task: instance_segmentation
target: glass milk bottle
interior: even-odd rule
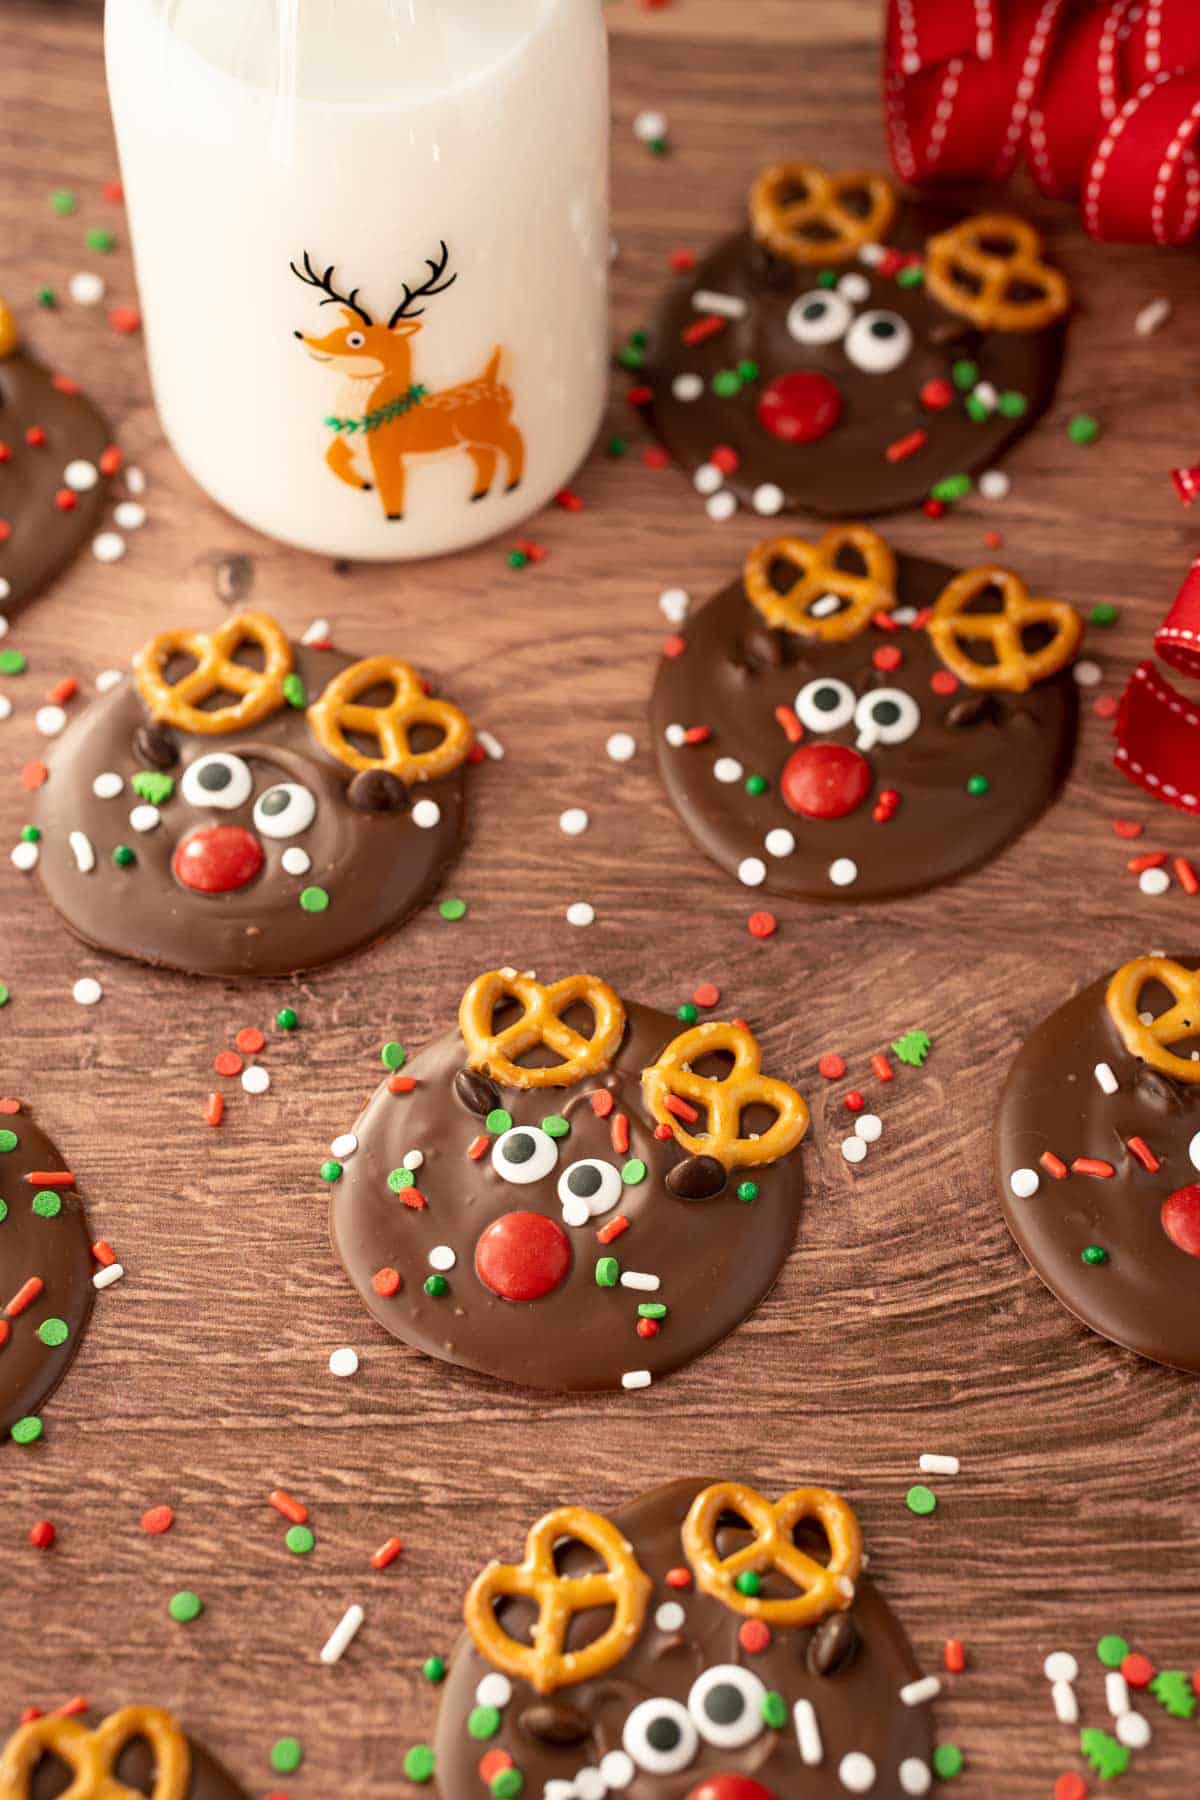
[[[155,398],[167,439],[198,483],[235,516],[285,542],[331,555],[382,560],[446,552],[510,530],[568,482],[600,426],[607,363],[608,139],[607,47],[600,0],[106,0],[106,60]]]

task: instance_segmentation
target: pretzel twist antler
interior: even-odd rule
[[[139,651],[133,663],[137,687],[154,720],[191,733],[206,735],[226,734],[260,722],[285,705],[284,677],[292,670],[292,648],[276,621],[264,613],[246,612],[231,618],[211,633],[172,628],[159,633]],[[264,652],[264,667],[258,671],[235,661],[236,651],[245,643],[256,643]],[[195,666],[176,682],[168,682],[165,671],[171,657],[182,653],[195,659]],[[222,691],[242,696],[233,704],[206,712],[199,703]]]
[[[355,770],[384,770],[411,785],[436,778],[461,767],[471,748],[474,733],[465,714],[450,702],[426,696],[418,672],[397,657],[379,654],[351,665],[331,680],[307,714],[313,734],[332,757]],[[409,730],[421,724],[440,728],[444,738],[432,749],[420,753],[411,749]],[[391,684],[392,699],[383,706],[362,705],[357,697],[375,686]],[[382,754],[371,758],[350,744],[346,733],[356,733],[376,739]]]
[[[605,1674],[628,1654],[641,1630],[652,1585],[630,1545],[608,1518],[572,1505],[552,1512],[536,1523],[527,1534],[525,1559],[520,1565],[491,1564],[478,1575],[467,1595],[464,1610],[465,1624],[478,1651],[494,1666],[509,1675],[525,1679],[540,1695]],[[516,1595],[536,1602],[538,1615],[528,1644],[511,1637],[497,1618],[495,1601]],[[561,1575],[555,1567],[555,1545],[564,1540],[576,1540],[599,1554],[606,1568],[576,1576]],[[600,1607],[613,1609],[613,1617],[603,1634],[576,1652],[565,1648],[573,1615]]]
[[[498,969],[478,976],[463,995],[458,1016],[470,1067],[484,1073],[505,1085],[518,1088],[565,1087],[607,1068],[623,1037],[626,1010],[610,985],[590,974],[577,974],[545,987],[531,976]],[[576,1001],[589,1005],[595,1019],[590,1039],[567,1025],[561,1015]],[[516,1059],[544,1044],[560,1056],[561,1063],[543,1068],[524,1067]],[[502,999],[516,999],[524,1009],[519,1017],[497,1032],[494,1028],[494,1009]]]
[[[800,1095],[788,1084],[761,1074],[761,1053],[757,1041],[747,1027],[707,1020],[678,1035],[642,1075],[643,1091],[656,1121],[672,1128],[677,1141],[694,1154],[714,1155],[724,1166],[753,1166],[775,1162],[801,1142],[809,1124],[809,1109]],[[741,1135],[742,1111],[759,1103],[772,1109],[777,1115],[768,1130],[755,1138]],[[673,1096],[693,1103],[706,1113],[707,1130],[700,1135],[687,1132],[669,1103]],[[691,1063],[713,1051],[731,1053],[734,1065],[722,1079],[694,1074]]]
[[[682,1528],[682,1544],[699,1588],[734,1612],[779,1626],[809,1626],[851,1605],[862,1564],[862,1539],[856,1515],[845,1499],[824,1488],[798,1488],[774,1504],[749,1485],[726,1481],[703,1490],[693,1502]],[[740,1591],[737,1576],[750,1571],[761,1576],[773,1571],[785,1576],[799,1590],[792,1598],[765,1598]],[[726,1512],[743,1518],[754,1534],[750,1542],[727,1557],[719,1556],[715,1540],[719,1521]],[[809,1518],[820,1522],[830,1545],[830,1561],[824,1564],[799,1549],[792,1538],[796,1526]]]
[[[748,554],[744,570],[745,594],[770,626],[785,629],[798,635],[827,642],[845,642],[863,631],[877,612],[888,612],[897,605],[895,556],[884,539],[865,524],[832,526],[816,543],[790,536],[763,541]],[[779,592],[772,579],[772,569],[779,562],[798,570],[798,578],[786,593]],[[838,556],[847,548],[853,548],[863,561],[865,572],[857,575],[838,565]],[[839,611],[814,615],[813,607],[830,595],[848,603]]]
[[[775,254],[798,265],[842,263],[850,259],[864,244],[882,241],[890,228],[897,208],[891,183],[879,175],[852,170],[831,175],[817,165],[799,160],[767,166],[761,170],[751,188],[750,213],[754,236]],[[851,193],[867,197],[866,210],[859,210],[845,204]]]
[[[1017,332],[1038,331],[1064,314],[1070,306],[1071,290],[1063,273],[1042,261],[1043,240],[1035,228],[1019,216],[981,213],[929,239],[926,251],[925,286],[943,306],[986,331]]]
[[[146,1800],[145,1796],[116,1779],[115,1769],[122,1752],[132,1740],[145,1739],[153,1750],[157,1772],[150,1800],[185,1800],[190,1781],[191,1755],[187,1739],[169,1713],[149,1706],[129,1706],[110,1715],[93,1731],[75,1717],[51,1713],[20,1727],[0,1754],[0,1800],[30,1800],[35,1774],[44,1757],[55,1756],[71,1770],[72,1780],[60,1800]]]
[[[1025,584],[1016,573],[995,566],[965,570],[949,582],[934,603],[927,628],[941,661],[968,686],[981,689],[1021,692],[1052,675],[1072,661],[1083,635],[1083,622],[1079,612],[1063,601],[1030,598]],[[1038,624],[1053,625],[1055,633],[1042,648],[1028,653],[1024,647],[1022,631]],[[990,587],[1000,591],[1003,604],[999,611],[971,613],[967,608]],[[992,644],[995,663],[978,662],[961,647],[968,640]]]
[[[1148,956],[1131,961],[1116,971],[1110,980],[1106,995],[1106,1005],[1128,1051],[1155,1069],[1188,1085],[1200,1085],[1200,1060],[1175,1055],[1168,1046],[1190,1038],[1200,1042],[1200,974],[1164,956]],[[1144,987],[1153,980],[1168,988],[1175,1004],[1148,1024],[1142,1023],[1139,1002]]]

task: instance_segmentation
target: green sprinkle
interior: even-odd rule
[[[415,1177],[413,1172],[405,1168],[400,1167],[390,1171],[387,1178],[387,1186],[394,1192],[399,1192],[406,1188],[415,1185]]]
[[[335,1159],[329,1159],[322,1163],[320,1170],[321,1179],[329,1183],[335,1183],[341,1178],[343,1171],[343,1165]]]
[[[1122,1637],[1115,1634],[1109,1634],[1101,1637],[1096,1646],[1096,1654],[1102,1665],[1110,1669],[1119,1668],[1124,1659],[1129,1653],[1129,1643]]]
[[[957,1777],[962,1771],[964,1764],[963,1754],[959,1747],[951,1743],[936,1745],[931,1758],[934,1773],[941,1779],[949,1780]]]
[[[682,1022],[689,1025],[694,1024],[699,1016],[699,1009],[693,1002],[687,1002],[680,1005],[677,1011],[677,1018]]]
[[[597,1260],[595,1267],[595,1284],[604,1288],[612,1288],[618,1284],[620,1271],[618,1259],[612,1256],[606,1256]]]
[[[106,228],[96,227],[86,230],[84,238],[85,246],[92,251],[104,254],[111,252],[114,248],[116,243],[115,234]]]
[[[737,372],[743,384],[748,384],[758,379],[760,372],[758,363],[749,359],[742,359],[737,365]]]
[[[657,157],[662,157],[668,154],[669,147],[667,138],[658,137],[651,140],[648,145],[651,154]]]
[[[1094,416],[1086,414],[1077,414],[1068,422],[1067,435],[1075,445],[1085,446],[1095,442],[1101,431],[1100,423]]]
[[[27,664],[27,660],[24,653],[14,649],[0,650],[0,674],[19,674],[25,671]]]
[[[541,1129],[549,1136],[554,1139],[564,1138],[569,1135],[571,1129],[569,1121],[560,1115],[549,1115],[541,1121]]]
[[[425,1293],[430,1297],[439,1298],[444,1297],[449,1290],[449,1283],[445,1276],[439,1273],[435,1273],[428,1276],[423,1284]]]
[[[627,1185],[638,1185],[646,1179],[647,1173],[646,1164],[639,1158],[630,1158],[624,1165],[621,1172],[623,1182]]]
[[[0,1153],[7,1153],[16,1148],[18,1143],[18,1135],[9,1128],[0,1129]]]
[[[606,445],[606,454],[613,459],[621,459],[626,455],[629,447],[627,440],[618,435],[609,438]]]
[[[50,205],[53,211],[60,217],[67,217],[75,212],[78,204],[77,197],[73,191],[65,189],[53,190],[50,196]]]
[[[1190,1719],[1194,1715],[1197,1707],[1197,1697],[1191,1678],[1184,1670],[1163,1670],[1155,1676],[1150,1685],[1150,1691],[1171,1717]]]
[[[746,1180],[739,1183],[736,1192],[738,1200],[747,1203],[753,1202],[758,1197],[759,1189],[758,1184],[751,1180]]]
[[[954,384],[960,391],[968,392],[975,387],[980,378],[979,364],[970,359],[959,359],[953,364],[951,373]]]
[[[21,840],[25,842],[35,843],[40,842],[42,835],[40,828],[35,825],[29,824],[22,827],[20,834]]]
[[[764,1696],[762,1704],[762,1715],[764,1723],[771,1729],[780,1730],[787,1724],[789,1715],[787,1703],[781,1694],[770,1690]]]
[[[969,777],[966,784],[967,792],[974,796],[981,796],[989,791],[990,783],[987,777],[983,775],[977,774]]]
[[[276,1016],[276,1023],[279,1028],[289,1032],[296,1029],[299,1021],[297,1013],[290,1007],[285,1007],[280,1009]]]
[[[439,909],[441,917],[449,922],[455,922],[466,916],[468,909],[467,902],[459,898],[448,898],[440,902]]]
[[[1096,1245],[1089,1245],[1082,1251],[1081,1260],[1089,1266],[1099,1266],[1108,1261],[1108,1253],[1103,1247]]]
[[[303,1524],[298,1524],[291,1527],[285,1535],[286,1548],[294,1555],[309,1555],[315,1546],[315,1537],[310,1527]]]
[[[284,696],[289,706],[299,710],[307,705],[308,698],[306,686],[301,676],[293,671],[285,676],[282,684]]]
[[[489,1790],[494,1800],[516,1800],[524,1791],[524,1776],[518,1767],[512,1765],[498,1772],[492,1779]]]
[[[1098,626],[1110,626],[1116,622],[1119,616],[1119,609],[1113,603],[1097,603],[1092,609],[1089,616],[1090,622]]]
[[[131,785],[136,793],[147,802],[159,807],[171,798],[175,787],[175,781],[172,776],[158,771],[148,770],[138,770],[131,778]]]
[[[49,1317],[38,1326],[37,1334],[43,1345],[49,1348],[56,1348],[65,1343],[70,1335],[67,1323],[59,1317]]]
[[[906,1503],[910,1511],[918,1516],[928,1516],[936,1510],[937,1498],[933,1491],[925,1484],[916,1484],[907,1491]]]
[[[113,848],[112,859],[115,866],[122,867],[128,867],[134,864],[136,860],[135,853],[131,847],[123,844],[119,844]]]
[[[973,422],[980,423],[986,422],[991,416],[992,408],[974,394],[970,394],[965,401],[965,410]]]
[[[638,371],[644,367],[646,359],[644,351],[630,344],[623,348],[618,354],[618,361],[622,367],[632,371]]]
[[[195,1592],[188,1590],[180,1590],[172,1596],[168,1604],[169,1615],[175,1622],[184,1624],[191,1623],[199,1617],[204,1609],[203,1602]]]
[[[0,1223],[4,1222],[8,1215],[8,1207],[7,1202],[0,1198]]]
[[[966,474],[958,474],[946,478],[936,483],[931,490],[932,497],[942,502],[952,502],[964,497],[971,491],[971,477]]]
[[[507,560],[510,567],[514,569],[521,569],[525,567],[529,560],[527,553],[518,549],[514,549],[508,553]]]
[[[663,1302],[644,1302],[639,1304],[637,1309],[639,1317],[661,1320],[667,1316],[668,1308]]]
[[[270,1754],[271,1766],[275,1773],[284,1774],[293,1773],[298,1770],[303,1760],[303,1748],[299,1740],[292,1735],[280,1739],[273,1745]]]
[[[469,1735],[476,1740],[487,1740],[497,1735],[501,1725],[501,1716],[498,1708],[486,1705],[475,1705],[468,1714],[467,1727]]]
[[[640,328],[631,332],[627,341],[634,349],[645,349],[648,344],[648,335],[645,330]]]
[[[739,393],[743,384],[740,376],[735,369],[719,370],[712,379],[711,385],[713,393],[719,397],[726,398],[733,397]]]
[[[490,1111],[486,1116],[484,1121],[487,1132],[494,1135],[501,1135],[512,1127],[513,1121],[511,1114],[503,1108],[497,1108]]]
[[[53,309],[57,304],[57,298],[53,289],[47,286],[43,286],[37,290],[35,297],[37,305],[45,309]]]
[[[902,288],[909,289],[923,285],[925,277],[924,269],[921,265],[912,264],[901,269],[896,276],[897,285]]]
[[[1028,409],[1028,398],[1022,393],[1015,390],[1006,390],[999,395],[997,405],[1002,416],[1009,418],[1019,418],[1024,416]]]
[[[444,1679],[446,1672],[446,1662],[441,1656],[435,1654],[427,1658],[422,1665],[422,1674],[425,1679],[434,1685],[438,1684]]]
[[[749,1597],[755,1597],[761,1592],[762,1580],[759,1573],[750,1568],[739,1573],[735,1580],[735,1586],[742,1595]]]
[[[425,1785],[432,1779],[435,1766],[434,1752],[429,1746],[422,1744],[411,1747],[405,1754],[403,1761],[403,1771],[406,1778],[414,1783]]]
[[[0,982],[0,1009],[8,1003],[10,996],[10,992],[8,987],[4,982]]]
[[[833,269],[822,269],[817,276],[817,285],[822,288],[829,289],[835,287],[838,279],[837,272]]]
[[[43,1425],[41,1420],[34,1416],[26,1416],[16,1421],[11,1429],[11,1439],[21,1446],[28,1446],[37,1442],[43,1434]]]
[[[398,1041],[388,1041],[381,1047],[380,1056],[383,1066],[389,1070],[396,1071],[403,1067],[407,1059],[406,1051]]]
[[[62,1208],[62,1200],[60,1195],[52,1190],[41,1190],[34,1195],[32,1203],[32,1209],[35,1215],[44,1219],[50,1219],[58,1216]]]
[[[301,909],[311,913],[322,913],[328,908],[330,901],[330,896],[324,888],[315,885],[304,888],[301,892],[299,898]]]
[[[752,774],[745,781],[745,791],[749,794],[756,797],[764,793],[768,787],[767,779],[759,774]]]
[[[921,1067],[932,1048],[932,1040],[927,1032],[917,1029],[906,1033],[892,1044],[891,1048],[901,1062],[913,1067]]]

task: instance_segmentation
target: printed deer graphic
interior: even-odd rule
[[[511,418],[512,392],[497,376],[503,350],[497,346],[482,374],[474,380],[433,394],[413,382],[411,339],[424,328],[418,322],[425,309],[414,304],[447,291],[458,275],[445,276],[450,253],[442,240],[438,259],[426,259],[430,275],[416,290],[404,284],[402,300],[385,323],[377,323],[358,300],[359,288],[343,296],[333,286],[334,264],[321,273],[305,251],[302,268],[290,265],[297,278],[326,295],[319,304],[340,306],[344,323],[323,337],[294,332],[312,356],[352,383],[351,392],[363,397],[355,416],[326,418],[334,434],[325,458],[336,477],[357,490],[377,489],[386,518],[399,521],[404,515],[407,459],[464,453],[474,464],[473,500],[485,499],[492,487],[500,456],[505,460],[508,492],[518,486],[524,470],[524,439]]]

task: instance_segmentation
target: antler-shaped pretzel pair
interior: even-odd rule
[[[824,1488],[798,1488],[773,1504],[752,1487],[735,1481],[708,1486],[694,1500],[683,1526],[682,1541],[699,1588],[735,1612],[776,1625],[797,1627],[813,1625],[831,1613],[846,1610],[852,1602],[863,1556],[861,1533],[854,1510],[838,1495]],[[773,1570],[785,1576],[799,1590],[793,1597],[769,1598],[741,1591],[737,1577],[749,1571],[761,1576]],[[723,1559],[716,1549],[716,1533],[723,1513],[742,1517],[753,1533],[750,1542]],[[796,1526],[810,1518],[819,1522],[828,1540],[831,1558],[826,1565],[798,1549],[793,1536]]]
[[[845,642],[864,630],[878,611],[888,612],[897,605],[895,556],[883,537],[864,524],[831,527],[815,544],[797,537],[780,537],[760,544],[748,555],[744,572],[745,593],[769,625],[826,642]],[[781,563],[797,570],[797,579],[786,594],[780,593],[771,576],[775,565]],[[866,571],[857,575],[840,566],[838,558],[848,547],[858,552]],[[843,609],[814,614],[813,608],[831,595],[846,602]]]
[[[969,687],[1022,692],[1066,666],[1074,657],[1082,637],[1083,623],[1080,613],[1063,601],[1030,598],[1025,583],[1014,572],[992,566],[965,571],[952,579],[936,600],[927,627],[942,662]],[[1036,625],[1050,625],[1054,632],[1045,645],[1034,651],[1025,650],[1022,632]],[[968,610],[974,600],[991,587],[1002,595],[1001,610],[973,613]],[[990,643],[994,649],[995,663],[978,662],[962,646],[965,641]]]
[[[572,976],[545,987],[531,976],[508,970],[496,970],[478,976],[463,995],[458,1016],[471,1067],[512,1088],[565,1087],[606,1068],[621,1043],[625,1024],[625,1010],[618,996],[607,983],[586,973]],[[586,1003],[593,1011],[594,1027],[589,1039],[565,1024],[562,1014],[575,1002]],[[543,1044],[558,1054],[561,1062],[541,1069],[522,1066],[516,1059]],[[523,1009],[520,1016],[497,1032],[494,1027],[495,1007],[504,999],[518,1000]]]
[[[60,1714],[45,1715],[17,1729],[0,1756],[0,1800],[31,1800],[35,1772],[46,1755],[60,1759],[71,1770],[72,1780],[60,1800],[145,1800],[143,1795],[119,1781],[114,1771],[123,1750],[135,1739],[146,1739],[154,1752],[156,1771],[151,1800],[185,1800],[190,1781],[191,1757],[188,1741],[168,1712],[145,1706],[130,1706],[112,1714],[92,1731],[77,1718]]]
[[[942,305],[986,331],[1031,332],[1044,328],[1069,310],[1071,289],[1062,273],[1042,260],[1043,239],[1034,227],[1019,217],[1001,214],[976,215],[929,239],[926,252],[925,286]]]
[[[661,1124],[671,1127],[677,1140],[694,1154],[711,1154],[727,1168],[762,1165],[779,1160],[801,1141],[809,1124],[809,1110],[803,1098],[787,1083],[761,1074],[761,1050],[752,1033],[744,1026],[708,1020],[680,1034],[667,1046],[655,1064],[642,1072],[643,1090],[653,1116]],[[776,1116],[769,1128],[756,1138],[741,1134],[742,1112],[758,1103],[772,1109]],[[706,1130],[689,1134],[669,1103],[673,1096],[692,1102],[706,1113]],[[733,1057],[732,1067],[723,1078],[704,1077],[694,1073],[691,1064],[710,1052],[726,1052]]]
[[[1131,961],[1116,971],[1108,984],[1106,1005],[1128,1051],[1155,1069],[1188,1085],[1200,1085],[1200,1061],[1174,1054],[1169,1046],[1191,1038],[1200,1044],[1200,974],[1164,956],[1148,956]],[[1140,998],[1144,989],[1153,980],[1168,988],[1175,1005],[1146,1025],[1141,1019]]]
[[[652,1584],[638,1563],[633,1548],[607,1518],[574,1505],[551,1512],[533,1526],[527,1536],[525,1557],[521,1565],[491,1564],[482,1571],[469,1589],[464,1608],[466,1626],[478,1651],[496,1667],[511,1676],[524,1678],[541,1695],[604,1674],[629,1652],[641,1631]],[[539,1609],[529,1644],[511,1637],[496,1615],[495,1602],[514,1595],[534,1601]],[[555,1545],[565,1540],[577,1540],[601,1556],[605,1569],[571,1577],[560,1574],[555,1565]],[[594,1608],[613,1608],[613,1617],[603,1634],[578,1651],[566,1650],[567,1638],[573,1615]]]
[[[817,165],[800,161],[765,166],[751,188],[750,213],[754,236],[772,252],[796,264],[840,263],[850,259],[863,245],[884,239],[895,216],[895,195],[889,182],[875,174],[853,171],[830,175]],[[866,206],[858,209],[846,203],[851,194],[865,198]]]
[[[190,733],[219,736],[257,724],[287,704],[285,680],[293,668],[292,648],[277,622],[263,613],[245,612],[229,620],[212,633],[178,629],[161,632],[140,651],[133,664],[138,688],[154,720]],[[457,706],[426,696],[416,670],[395,656],[382,655],[360,660],[333,678],[306,714],[314,737],[334,759],[355,770],[383,769],[410,785],[448,774],[463,763],[474,739],[470,722]],[[443,739],[430,750],[415,752],[408,734],[422,724],[440,729]],[[364,706],[358,697],[374,686],[391,684],[393,697],[383,706]],[[196,665],[178,680],[168,681],[166,671],[171,657],[182,653],[194,659]],[[238,649],[253,643],[264,652],[264,667],[259,671],[236,661]],[[347,732],[376,739],[381,754],[370,757],[350,743]],[[201,704],[224,691],[241,697],[232,704],[206,711]]]

